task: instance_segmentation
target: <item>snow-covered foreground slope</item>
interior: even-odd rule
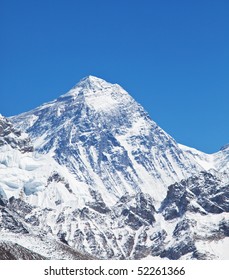
[[[56,207],[44,208],[27,203],[20,199],[12,198],[0,201],[0,220],[1,240],[13,242],[47,258],[56,259],[74,259],[80,256],[86,258],[90,255],[102,259],[139,259],[143,258],[188,259],[228,259],[228,247],[223,248],[223,244],[227,247],[229,235],[229,209],[228,200],[229,196],[228,185],[223,187],[219,179],[208,173],[204,173],[197,177],[193,177],[170,186],[166,197],[158,211],[154,207],[152,198],[148,195],[142,193],[132,196],[128,195],[122,196],[118,202],[109,208],[99,197],[92,203],[88,203],[82,208],[73,205],[65,207],[61,210]]]
[[[228,259],[229,217],[229,198],[228,147],[213,155],[208,155],[194,149],[179,144],[152,121],[145,111],[127,92],[117,85],[113,85],[95,77],[89,76],[81,81],[66,94],[29,112],[10,118],[14,125],[4,118],[0,116],[0,240],[4,250],[17,242],[20,246],[19,251],[53,259],[77,259],[94,257],[104,259],[130,259],[153,258],[178,259]]]

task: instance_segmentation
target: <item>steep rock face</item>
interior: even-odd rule
[[[218,213],[229,212],[229,185],[224,185],[219,178],[215,176],[210,173],[202,172],[197,175],[181,181],[170,186],[169,187],[167,195],[165,199],[162,203],[161,210],[164,214],[165,219],[169,220],[178,217],[182,216],[187,210],[196,213],[206,214],[209,213]]]
[[[202,169],[196,162],[188,157],[171,137],[153,122],[141,106],[124,90],[118,85],[108,83],[101,79],[90,76],[81,81],[66,94],[51,102],[45,104],[31,111],[12,118],[15,125],[28,133],[34,142],[36,150],[43,153],[49,153],[61,164],[66,166],[75,176],[78,180],[96,188],[103,189],[102,193],[109,193],[113,203],[126,192],[133,193],[141,191],[148,193],[158,201],[164,198],[167,190],[167,185],[185,178]]]
[[[22,152],[24,153],[27,152],[31,152],[33,151],[33,147],[31,142],[29,138],[26,134],[21,133],[21,131],[14,128],[12,123],[7,119],[1,115],[0,116],[0,146],[8,145],[15,149],[17,149]]]

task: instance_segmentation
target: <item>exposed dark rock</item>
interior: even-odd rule
[[[195,250],[192,255],[192,259],[203,260],[208,260],[215,259],[215,256],[211,254],[207,253],[202,253],[196,250]]]
[[[57,218],[56,222],[57,224],[62,223],[65,221],[65,216],[63,212],[61,212]]]
[[[133,249],[134,245],[134,237],[133,235],[129,235],[124,245],[124,250],[127,258],[128,257],[129,257]]]
[[[125,220],[125,224],[129,226],[134,230],[138,230],[143,224],[143,222],[133,213],[129,211],[128,210],[128,214],[126,216]]]
[[[185,186],[183,181],[179,182],[181,183],[176,183],[170,186],[169,186],[168,190],[167,195],[164,201],[162,202],[160,210],[163,214],[166,220],[170,220],[175,218],[180,217],[186,212],[188,203],[189,203],[187,197],[188,196],[186,187]]]
[[[138,215],[145,221],[152,225],[155,220],[154,215],[153,215],[156,211],[152,200],[149,195],[144,194],[142,192],[138,193],[137,192],[136,199],[135,197],[137,205],[136,208],[132,207],[130,208],[132,212],[136,213]]]
[[[186,238],[179,242],[174,244],[173,246],[166,250],[162,252],[160,256],[163,258],[165,258],[165,257],[172,260],[176,260],[180,258],[182,256],[188,253],[190,253],[196,250],[195,244],[194,243],[192,239],[188,237],[186,237]]]
[[[1,209],[0,207],[1,216],[0,229],[2,229],[10,231],[15,233],[28,234],[29,232],[21,221],[18,220],[16,216],[13,216],[11,212],[3,208]]]
[[[6,118],[2,116],[0,116],[0,146],[7,145],[11,146],[13,149],[17,149],[19,150],[23,153],[29,152],[33,152],[33,147],[29,138],[30,137],[22,137],[21,132],[13,127],[13,124]]]
[[[173,236],[177,238],[179,238],[187,234],[189,234],[189,232],[191,228],[196,226],[196,221],[188,219],[183,219],[182,221],[178,222],[173,232]]]
[[[194,176],[175,184],[169,186],[166,198],[164,200],[161,205],[160,212],[162,212],[166,220],[169,220],[180,217],[188,211],[202,213],[200,214],[206,215],[206,213],[216,213],[229,212],[229,190],[228,186],[222,187],[219,179],[213,175],[207,172],[201,172],[198,176]],[[194,200],[194,204],[190,203]]]
[[[103,200],[101,194],[99,192],[92,189],[89,189],[91,195],[94,201],[95,202],[89,202],[85,204],[94,210],[102,214],[106,214],[111,211],[110,210],[106,205]]]
[[[178,208],[175,203],[171,203],[173,204],[169,205],[165,208],[163,213],[165,220],[172,220],[172,219],[180,217],[179,209]]]
[[[43,256],[32,251],[16,243],[14,243],[7,241],[1,241],[0,244],[0,260],[43,260],[48,259]]]
[[[133,254],[133,258],[136,259],[141,259],[149,255],[151,250],[150,249],[148,246],[144,245],[139,245],[135,246],[135,248]]]
[[[154,256],[158,256],[160,255],[162,251],[164,251],[165,244],[164,242],[167,235],[166,231],[165,230],[161,230],[161,231],[156,232],[150,236],[150,240],[152,241],[151,250],[151,255]]]
[[[67,245],[69,245],[66,239],[67,234],[65,233],[67,232],[58,232],[57,236],[58,236],[60,241],[63,243]]]
[[[71,189],[69,184],[65,179],[65,178],[61,176],[58,172],[53,172],[50,176],[47,181],[47,183],[46,187],[48,187],[51,182],[57,182],[55,183],[61,182],[69,192],[70,193],[72,193],[72,189]]]
[[[39,226],[40,224],[40,222],[37,216],[35,215],[30,216],[29,218],[25,219],[26,222],[34,226]]]
[[[20,199],[21,198],[10,197],[9,199],[8,208],[13,211],[15,212],[22,217],[24,217],[28,214],[31,213],[34,208],[29,204]]]
[[[2,207],[6,206],[7,202],[7,201],[2,198],[0,198],[0,206],[4,206]]]
[[[229,220],[226,220],[224,219],[220,222],[219,227],[219,231],[223,233],[224,235],[228,237],[229,235]]]

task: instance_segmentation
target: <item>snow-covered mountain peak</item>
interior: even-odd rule
[[[103,193],[109,193],[110,197],[119,197],[127,192],[136,193],[140,187],[143,192],[151,194],[155,200],[160,201],[166,194],[168,185],[193,174],[193,170],[203,170],[194,160],[190,160],[178,146],[174,139],[164,132],[149,116],[142,106],[135,101],[120,85],[110,83],[90,75],[82,80],[66,94],[55,100],[39,107],[31,111],[12,118],[15,124],[30,135],[34,142],[35,149],[43,153],[48,153],[56,159],[61,165],[65,165],[78,179]]]
[[[78,96],[78,94],[83,94],[84,96],[97,95],[102,95],[105,91],[108,95],[109,92],[117,93],[116,94],[120,93],[128,95],[126,91],[120,86],[117,84],[113,84],[106,81],[100,78],[93,76],[87,76],[79,81],[70,91],[60,97],[73,96]]]
[[[88,76],[87,76],[82,79],[77,83],[75,87],[81,86],[84,87],[91,87],[89,88],[98,87],[105,87],[111,85],[111,84],[100,78],[90,75]]]
[[[29,112],[11,118],[15,128],[5,118],[0,118],[0,248],[1,251],[1,239],[16,242],[8,233],[17,234],[20,245],[38,253],[42,253],[37,247],[47,248],[40,244],[35,248],[30,244],[37,244],[28,240],[28,232],[45,241],[44,237],[54,238],[74,249],[100,258],[119,259],[141,259],[145,257],[176,259],[199,259],[224,258],[228,257],[229,233],[228,213],[229,151],[228,147],[217,153],[210,155],[179,144],[153,121],[141,106],[122,87],[88,75],[66,94]],[[18,129],[28,133],[33,142],[36,153],[28,152],[26,143],[18,141],[24,136]],[[52,258],[58,257],[49,250],[48,254],[40,254]],[[214,250],[221,247],[225,249],[220,253]],[[22,244],[21,237],[26,236],[26,242]]]
[[[117,84],[113,84],[103,79],[99,78],[95,76],[90,75],[81,79],[73,88],[74,89],[79,87],[94,90],[96,93],[96,90],[102,90],[111,88],[115,89],[114,88],[118,89],[122,91],[124,91],[122,87]]]
[[[58,98],[55,102],[59,102],[58,107],[63,105],[68,107],[72,104],[74,107],[80,104],[85,108],[86,107],[98,113],[108,113],[113,115],[122,108],[127,108],[129,104],[133,102],[133,98],[120,86],[116,84],[112,84],[102,79],[93,76],[89,76],[84,78],[78,83],[68,92]],[[47,105],[54,104],[52,102]]]

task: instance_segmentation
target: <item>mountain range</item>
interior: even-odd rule
[[[68,92],[56,99],[30,111],[8,118],[0,116],[0,253],[4,258],[41,259],[182,259],[229,259],[229,145],[225,145],[220,151],[214,154],[207,154],[192,148],[179,144],[153,121],[143,107],[134,100],[123,88],[116,84],[112,84],[93,76],[88,76],[82,80]],[[15,249],[10,255],[11,248]]]

